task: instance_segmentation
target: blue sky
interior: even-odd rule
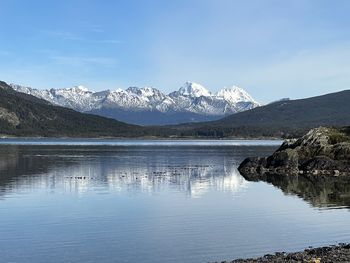
[[[194,81],[202,84],[214,92],[225,86],[237,85],[246,89],[259,101],[266,103],[283,97],[302,98],[350,88],[350,0],[291,0],[287,1],[273,0],[174,0],[170,1],[156,0],[125,1],[91,0],[29,0],[0,0],[0,79],[37,88],[59,88],[83,84],[93,90],[124,88],[131,86],[153,86],[165,92],[177,89],[186,81]]]

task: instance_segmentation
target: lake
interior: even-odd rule
[[[230,140],[214,141],[156,141],[45,139],[1,139],[0,144],[0,248],[1,262],[165,262],[202,262],[228,260],[238,258],[259,256],[277,251],[296,251],[307,247],[349,242],[350,232],[350,187],[326,183],[316,186],[306,181],[290,179],[267,182],[248,182],[237,172],[237,166],[247,156],[269,156],[279,145],[280,141],[234,141]]]

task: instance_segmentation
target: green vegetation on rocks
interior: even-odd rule
[[[258,179],[267,174],[288,175],[296,175],[300,174],[307,175],[326,175],[339,176],[343,175],[350,176],[350,142],[349,127],[339,128],[329,128],[321,127],[310,130],[306,135],[296,140],[286,140],[270,157],[258,157],[245,159],[239,167],[239,171],[248,179]]]

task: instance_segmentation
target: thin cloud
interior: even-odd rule
[[[51,37],[53,37],[65,40],[85,40],[82,37],[78,35],[71,32],[65,31],[58,31],[42,30],[41,32]]]
[[[105,40],[94,40],[90,42],[92,42],[104,44],[120,44],[124,42],[119,40],[113,39],[107,39]]]
[[[300,51],[286,59],[281,59],[280,62],[272,63],[263,67],[251,67],[250,69],[236,70],[241,80],[248,85],[260,89],[265,86],[267,90],[273,90],[273,94],[267,92],[262,94],[265,101],[271,100],[271,95],[275,96],[275,98],[282,97],[300,98],[308,96],[314,96],[346,89],[350,86],[350,78],[349,74],[350,70],[350,43],[343,43],[343,44]]]
[[[102,57],[87,57],[67,56],[51,56],[50,59],[56,63],[59,64],[63,65],[76,66],[94,65],[105,66],[111,66],[116,64],[116,60],[110,58]]]
[[[42,30],[41,32],[50,37],[59,38],[57,39],[65,40],[80,41],[88,43],[108,44],[119,44],[123,43],[123,41],[116,39],[91,39],[85,38],[77,34],[67,31],[58,31]],[[103,31],[98,31],[101,32]]]
[[[103,28],[101,27],[103,26],[97,25],[92,25],[91,27],[90,25],[90,30],[91,32],[100,33],[104,32]]]

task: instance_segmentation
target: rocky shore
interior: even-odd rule
[[[231,261],[225,261],[223,262],[240,263],[247,263],[270,262],[277,262],[275,263],[284,262],[297,262],[320,263],[347,262],[350,262],[350,244],[340,244],[337,246],[333,246],[314,248],[310,248],[305,250],[301,252],[290,253],[278,252],[273,255],[269,254],[259,258],[243,259],[239,259]]]
[[[336,128],[330,128],[320,127],[309,131],[308,133],[299,139],[287,140],[269,157],[258,157],[246,158],[240,165],[238,169],[244,178],[250,181],[264,181],[270,183],[279,188],[285,193],[297,195],[314,206],[321,207],[329,204],[350,208],[350,127]],[[307,249],[305,251],[292,253],[277,253],[254,259],[241,259],[230,261],[235,263],[252,262],[311,262],[315,263],[334,262],[350,262],[350,244],[341,244],[337,246],[333,246]]]
[[[263,179],[267,175],[293,175],[338,177],[339,176],[350,176],[350,127],[338,128],[329,128],[321,127],[310,130],[306,135],[298,139],[286,140],[281,147],[268,157],[255,157],[245,159],[238,168],[241,173],[246,179],[255,181]]]

